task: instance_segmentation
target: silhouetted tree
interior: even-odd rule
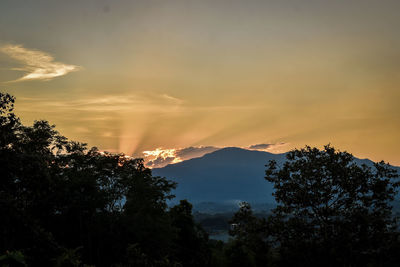
[[[152,176],[151,170],[144,167],[143,160],[106,152],[101,152],[96,148],[87,149],[86,144],[70,141],[55,130],[55,126],[45,121],[35,121],[32,126],[23,126],[13,112],[14,98],[7,94],[0,93],[0,254],[5,261],[13,261],[12,255],[16,255],[30,266],[79,266],[84,263],[99,266],[110,266],[115,265],[126,266],[146,264],[150,266],[174,266],[188,260],[188,255],[180,251],[190,248],[198,260],[207,259],[203,246],[206,239],[200,227],[191,221],[191,211],[177,207],[168,212],[166,201],[174,196],[169,193],[177,184],[160,177]],[[175,243],[187,240],[185,246]],[[189,203],[184,204],[189,207]]]
[[[171,208],[169,213],[172,221],[172,225],[176,228],[175,253],[174,252],[176,261],[182,264],[182,266],[207,266],[210,262],[211,252],[208,246],[208,234],[196,223],[194,221],[192,213],[192,205],[186,200],[181,200],[179,204]]]
[[[235,213],[230,222],[231,226],[229,233],[235,238],[229,245],[227,249],[230,266],[266,266],[271,262],[269,232],[267,220],[263,218],[257,218],[253,213],[250,204],[242,201],[239,211]]]
[[[391,203],[395,198],[399,184],[397,172],[384,162],[375,163],[373,168],[363,165],[356,164],[352,155],[346,152],[340,152],[328,145],[322,150],[309,147],[287,153],[287,160],[280,169],[273,160],[267,166],[266,179],[274,184],[275,197],[278,204],[269,221],[271,236],[275,239],[275,243],[280,249],[282,265],[311,266],[380,266],[391,263],[394,255],[390,252],[398,241],[398,235],[396,219],[393,215]]]

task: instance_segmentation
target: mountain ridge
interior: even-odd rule
[[[156,168],[152,170],[154,175],[159,176],[163,176],[178,183],[177,187],[172,193],[176,195],[175,201],[182,199],[186,199],[193,203],[195,207],[201,203],[215,203],[216,206],[232,206],[237,207],[237,203],[244,201],[249,202],[256,205],[261,204],[274,204],[275,200],[273,196],[273,185],[265,180],[265,166],[269,160],[274,160],[281,166],[286,160],[286,153],[275,154],[263,151],[252,150],[235,147],[226,147],[204,155],[201,157],[194,158],[160,168]],[[373,161],[366,159],[362,159],[354,158],[357,164],[365,164],[368,166],[373,166]],[[393,167],[400,171],[400,167],[394,166]]]

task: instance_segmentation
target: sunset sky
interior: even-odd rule
[[[296,0],[256,1],[214,0],[150,1],[88,0],[74,1],[38,0],[32,1],[0,0],[0,90],[17,96],[16,112],[25,124],[31,124],[36,119],[45,119],[56,125],[58,130],[70,139],[85,142],[102,150],[137,155],[160,148],[167,149],[180,149],[198,147],[209,149],[228,146],[249,147],[256,144],[269,144],[267,151],[280,152],[305,145],[320,146],[329,143],[341,150],[346,150],[358,157],[389,161],[396,166],[400,164],[400,1],[396,0]]]

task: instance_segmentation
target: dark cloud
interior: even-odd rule
[[[262,150],[267,149],[275,145],[273,144],[257,144],[249,146],[249,149]]]
[[[163,157],[160,157],[156,158],[147,162],[146,161],[146,166],[149,167],[154,168],[158,168],[163,167],[169,164],[173,163],[173,162],[175,158],[173,157],[161,158]]]

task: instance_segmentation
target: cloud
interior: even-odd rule
[[[146,166],[152,168],[158,168],[163,167],[169,164],[178,163],[176,162],[174,157],[168,157],[164,158],[160,157],[153,160],[146,162]]]
[[[274,153],[280,153],[286,150],[283,148],[289,144],[287,143],[281,142],[279,143],[275,143],[259,144],[251,145],[248,147],[245,148],[251,150],[266,151]]]
[[[164,113],[177,112],[181,111],[179,103],[184,101],[171,96],[155,94],[144,94],[136,93],[138,94],[120,95],[109,95],[90,97],[83,97],[76,99],[28,98],[23,97],[18,99],[28,104],[30,108],[34,107],[39,110],[44,109],[48,110],[50,108],[60,110],[72,110],[90,112],[123,112],[123,113],[131,111],[140,112]],[[112,117],[103,117],[99,119],[107,119]]]
[[[183,161],[177,156],[176,151],[176,149],[168,149],[158,148],[154,150],[144,151],[143,150],[144,159],[148,167],[155,168],[163,167],[169,164],[173,163],[177,163]]]
[[[254,144],[256,145],[252,145],[248,147],[249,149],[258,150],[265,150],[272,146],[274,144]]]
[[[81,67],[74,65],[70,65],[63,63],[54,61],[54,57],[45,52],[37,50],[33,50],[25,48],[21,45],[5,45],[0,47],[0,51],[12,58],[22,63],[24,65],[19,68],[13,68],[13,70],[23,71],[27,73],[22,77],[18,79],[10,82],[28,81],[31,80],[48,80],[68,74],[69,72],[78,71]]]
[[[220,149],[219,147],[209,146],[202,146],[198,147],[191,147],[175,149],[168,149],[158,148],[154,150],[144,151],[143,152],[145,163],[147,167],[155,168],[159,168],[163,167],[167,165],[176,163],[194,158],[200,157],[208,153],[210,153]]]
[[[163,94],[162,97],[169,101],[179,104],[182,104],[184,101],[181,99],[171,96],[167,94]]]

